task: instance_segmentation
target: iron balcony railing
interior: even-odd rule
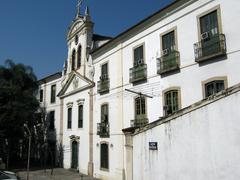
[[[102,93],[110,91],[109,90],[109,81],[110,83],[109,78],[101,79],[101,77],[99,82],[98,80],[98,86],[97,90],[98,88],[98,93]]]
[[[202,40],[201,41],[194,44],[195,56],[196,63],[197,62],[203,61],[205,60],[220,56],[226,54],[226,42],[225,35],[223,34],[218,34],[211,37],[208,37]]]
[[[161,58],[157,59],[158,74],[163,74],[163,73],[179,69],[180,59],[180,54],[179,52],[174,50],[174,51],[169,52],[169,53],[162,56]]]
[[[148,119],[147,118],[143,118],[139,119],[137,118],[133,120],[131,120],[131,127],[141,127],[147,124],[148,124]]]
[[[135,66],[131,68],[130,69],[130,82],[132,83],[143,80],[147,79],[147,64],[139,64]]]
[[[101,137],[109,137],[109,123],[101,122],[103,123],[98,123],[97,126],[97,135],[99,135]]]

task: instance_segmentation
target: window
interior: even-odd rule
[[[68,117],[67,128],[70,129],[72,128],[72,108],[68,108]]]
[[[103,80],[107,80],[108,78],[108,63],[106,63],[102,65],[101,68],[101,79]]]
[[[52,85],[51,88],[51,103],[55,103],[56,99],[56,85]]]
[[[179,110],[180,108],[180,99],[179,94],[180,96],[179,90],[175,89],[173,90],[171,90],[164,93],[164,107],[165,115],[168,115],[173,113]]]
[[[146,98],[142,96],[138,96],[140,97],[136,97],[134,101],[135,105],[135,119],[133,120],[131,120],[131,126],[134,127],[141,127],[147,124],[148,122],[148,120],[146,114]]]
[[[205,97],[208,97],[217,93],[225,89],[224,82],[224,80],[217,80],[210,82],[206,84],[205,85]]]
[[[55,112],[53,111],[52,110],[49,114],[49,130],[54,130],[55,128],[55,123],[54,125],[55,121]]]
[[[74,49],[72,52],[72,70],[76,69],[75,68],[75,63],[76,57],[75,59],[76,55],[76,51]]]
[[[108,104],[105,104],[101,106],[101,122],[104,123],[108,123]]]
[[[137,97],[135,100],[135,118],[138,119],[142,119],[146,118],[146,110],[145,101],[145,97],[139,96],[141,97]]]
[[[39,93],[40,93],[40,96],[39,101],[42,102],[43,102],[43,89],[41,89]]]
[[[82,128],[83,126],[83,105],[79,105],[78,108],[78,128]]]
[[[77,68],[80,68],[81,64],[81,59],[82,51],[81,53],[82,49],[81,44],[78,48],[77,55]]]
[[[100,147],[100,165],[101,169],[109,169],[109,157],[108,144],[104,143],[102,143]]]
[[[140,65],[144,63],[143,45],[140,46],[134,49],[134,66],[136,66]]]
[[[168,54],[176,49],[175,46],[175,38],[174,31],[172,31],[162,36],[162,45],[163,55],[168,55]]]
[[[200,18],[200,31],[202,35],[205,33],[207,33],[205,37],[206,38],[202,37],[206,40],[207,40],[215,35],[219,34],[218,19],[217,14],[217,10],[214,11]]]
[[[221,56],[225,56],[226,54],[226,40],[225,36],[222,32],[221,23],[220,6],[218,6],[198,16],[199,32],[200,36],[199,37],[200,41],[194,44],[195,56],[195,60],[198,62],[204,61],[206,60],[215,58]]]

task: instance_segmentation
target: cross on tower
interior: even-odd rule
[[[77,7],[77,16],[80,16],[80,11],[83,0],[78,0]]]

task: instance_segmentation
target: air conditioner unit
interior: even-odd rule
[[[143,60],[141,59],[139,60],[138,61],[138,65],[141,65],[143,62]]]
[[[209,32],[206,32],[201,34],[201,39],[204,40],[208,39],[209,37]]]
[[[169,54],[169,49],[164,49],[163,52],[164,57],[165,56]]]

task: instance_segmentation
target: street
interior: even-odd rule
[[[61,168],[57,168],[53,170],[53,175],[51,175],[51,169],[47,169],[45,173],[44,170],[40,170],[32,171],[29,172],[29,180],[101,180],[96,178],[95,178],[87,176],[88,175],[79,174],[79,173],[68,170],[66,170]],[[27,178],[27,173],[26,171],[22,171],[17,173],[21,180],[26,180]]]

